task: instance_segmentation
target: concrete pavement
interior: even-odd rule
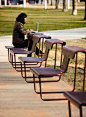
[[[69,29],[59,30],[51,31],[47,31],[43,32],[44,34],[49,35],[53,38],[55,38],[59,39],[64,40],[77,39],[86,38],[86,27],[84,28],[79,28]]]
[[[5,37],[0,37],[0,117],[68,117],[68,110],[67,101],[42,101],[40,98],[39,94],[36,94],[34,91],[33,84],[25,82],[24,78],[22,78],[20,72],[17,72],[11,65],[8,61],[7,54],[7,50],[5,49],[5,45],[11,45],[12,39],[12,37],[10,36],[3,36]],[[50,31],[44,32],[45,34],[54,36],[53,37],[53,38],[64,39],[67,37],[67,39],[73,39],[76,37],[77,40],[80,34],[80,38],[86,38],[86,28],[83,28],[78,30],[78,29],[73,31],[71,28],[68,32],[68,30],[56,31]],[[53,83],[45,83],[44,82],[43,87],[45,91],[45,88],[49,90],[52,89],[55,91],[60,90],[65,88],[65,90],[71,90],[72,88],[70,85],[61,80],[60,83],[55,82]],[[79,112],[77,108],[76,107],[72,105],[72,111],[73,117],[79,117]],[[56,98],[63,95],[52,94],[54,95],[44,95],[45,98]],[[86,108],[83,108],[84,112],[84,117],[86,117]],[[30,72],[29,75],[32,75]],[[75,32],[76,31],[78,32]]]

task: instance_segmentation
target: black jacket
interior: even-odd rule
[[[22,44],[24,40],[24,35],[28,34],[30,31],[28,28],[27,31],[24,27],[24,24],[20,22],[18,22],[16,21],[14,26],[13,33],[13,37],[12,44]]]

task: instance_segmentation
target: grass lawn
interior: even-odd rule
[[[62,9],[45,9],[47,10],[43,9],[22,8],[4,7],[3,7],[4,8],[0,8],[0,36],[12,35],[13,28],[15,21],[16,17],[22,12],[24,12],[28,15],[26,25],[25,23],[25,28],[31,28],[35,30],[36,30],[36,22],[39,22],[39,31],[55,30],[68,29],[75,28],[86,27],[86,20],[82,20],[84,19],[85,11],[84,9],[78,9],[78,14],[77,16],[73,16],[72,14],[72,10],[68,10],[68,12],[63,12]]]

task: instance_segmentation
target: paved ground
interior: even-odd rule
[[[76,28],[74,29],[67,29],[63,30],[49,31],[43,32],[44,34],[49,35],[53,38],[57,38],[63,40],[77,39],[86,38],[86,28]]]
[[[46,102],[41,100],[39,95],[34,92],[33,84],[26,83],[24,79],[23,77],[22,79],[20,72],[17,72],[11,65],[8,61],[7,54],[7,50],[5,49],[5,45],[10,45],[12,40],[11,36],[6,36],[4,37],[0,37],[0,117],[68,117],[68,112],[67,101],[52,101]],[[86,39],[86,28],[80,28],[82,29],[67,30],[63,30],[53,31],[49,33],[49,31],[45,32],[43,32],[49,35],[51,35],[50,34],[56,38],[62,39],[74,39],[76,36],[76,39],[83,38],[85,37]],[[70,90],[73,88],[63,81],[58,82],[60,83],[51,83],[43,84],[43,88],[45,88],[45,86],[48,90],[52,89],[56,91],[61,89]],[[73,117],[77,117],[79,116],[79,112],[77,108],[76,107],[72,105],[72,111]],[[56,98],[61,96],[63,95],[59,95],[55,94],[57,95],[44,95],[45,98]],[[86,117],[86,108],[84,108],[84,117]],[[32,75],[31,73],[28,75]],[[55,36],[56,34],[56,37]]]

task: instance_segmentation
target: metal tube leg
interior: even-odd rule
[[[86,52],[85,55],[85,61],[84,72],[83,84],[83,91],[85,91],[85,83],[86,71]]]
[[[41,100],[42,98],[42,89],[41,82],[41,78],[39,76],[39,82],[40,94]]]
[[[27,78],[26,73],[26,64],[24,62],[24,68],[25,78],[25,82],[26,80],[26,76]]]
[[[61,51],[61,57],[60,64],[60,69],[62,66],[62,56],[63,58],[62,53]],[[63,45],[62,44],[61,50],[63,49]]]
[[[14,57],[15,67],[14,67],[16,70],[16,55],[14,53]]]
[[[10,52],[10,62],[12,66],[12,56]]]
[[[9,55],[9,61],[11,64],[11,52]]]
[[[35,93],[36,91],[36,84],[35,79],[35,75],[33,73],[33,75],[34,87]]]
[[[10,63],[9,56],[9,48],[8,51],[8,60]]]
[[[33,73],[33,77],[34,85],[34,91],[38,94],[40,94],[40,92],[37,92],[36,88],[36,84],[35,75]]]
[[[80,107],[80,117],[84,117],[82,115],[82,107]]]
[[[71,108],[70,101],[68,101],[68,105],[69,113],[69,117],[71,117]]]
[[[22,61],[21,64],[21,76],[23,77],[22,65]]]
[[[75,67],[75,71],[74,82],[74,87],[73,92],[75,90],[76,84],[76,79],[77,67],[77,59],[78,57],[76,52],[76,56]]]
[[[43,54],[43,50],[44,38],[40,41],[42,41],[42,52]],[[41,53],[41,59],[43,55]]]
[[[55,58],[54,65],[54,69],[56,69],[56,63],[57,51],[57,45],[56,43],[55,54]]]
[[[11,53],[11,63],[13,67],[13,55]]]

